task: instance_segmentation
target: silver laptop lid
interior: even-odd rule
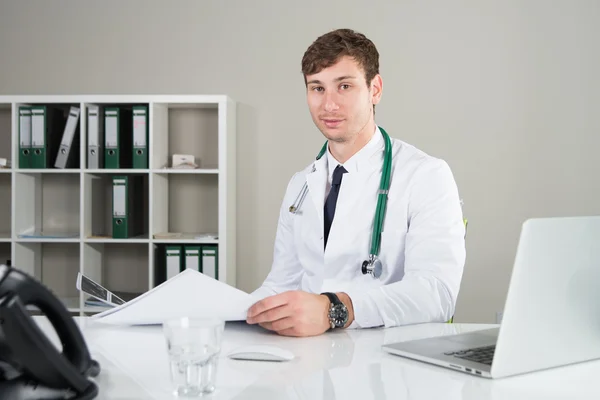
[[[506,301],[505,308],[491,371],[494,378],[600,358],[600,217],[565,217],[527,220],[523,225]]]

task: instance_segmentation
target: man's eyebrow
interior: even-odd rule
[[[341,76],[337,78],[334,79],[334,81],[338,82],[340,81],[352,79],[356,79],[356,77],[348,75],[344,75],[346,76]],[[315,79],[315,80],[308,81],[307,84],[322,84],[322,82],[318,80]]]
[[[344,76],[342,76],[335,79],[335,81],[339,81],[338,82],[343,80],[356,79],[356,77],[348,75]]]

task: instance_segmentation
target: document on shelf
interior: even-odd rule
[[[238,289],[191,269],[187,269],[151,290],[125,303],[92,316],[91,319],[105,323],[123,325],[160,325],[166,320],[183,317],[212,318],[228,321],[241,321],[246,320],[247,310],[259,299]]]

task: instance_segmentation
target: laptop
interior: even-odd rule
[[[582,362],[600,358],[600,216],[584,217],[565,217],[529,219],[523,224],[517,250],[501,323],[499,328],[387,344],[382,347],[385,352],[487,378],[499,378]]]

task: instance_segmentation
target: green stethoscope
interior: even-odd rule
[[[382,229],[385,216],[391,176],[392,159],[391,140],[388,134],[383,128],[379,127],[385,142],[384,158],[376,211],[375,212],[373,228],[371,238],[371,246],[369,259],[362,262],[362,273],[371,275],[376,278],[380,277],[382,273],[382,263],[378,256],[380,250]],[[306,181],[293,204],[289,208],[289,212],[293,213],[297,213],[303,203],[309,188]],[[326,142],[317,156],[315,160],[319,160],[326,152],[328,142]],[[312,172],[317,169],[313,163]]]

